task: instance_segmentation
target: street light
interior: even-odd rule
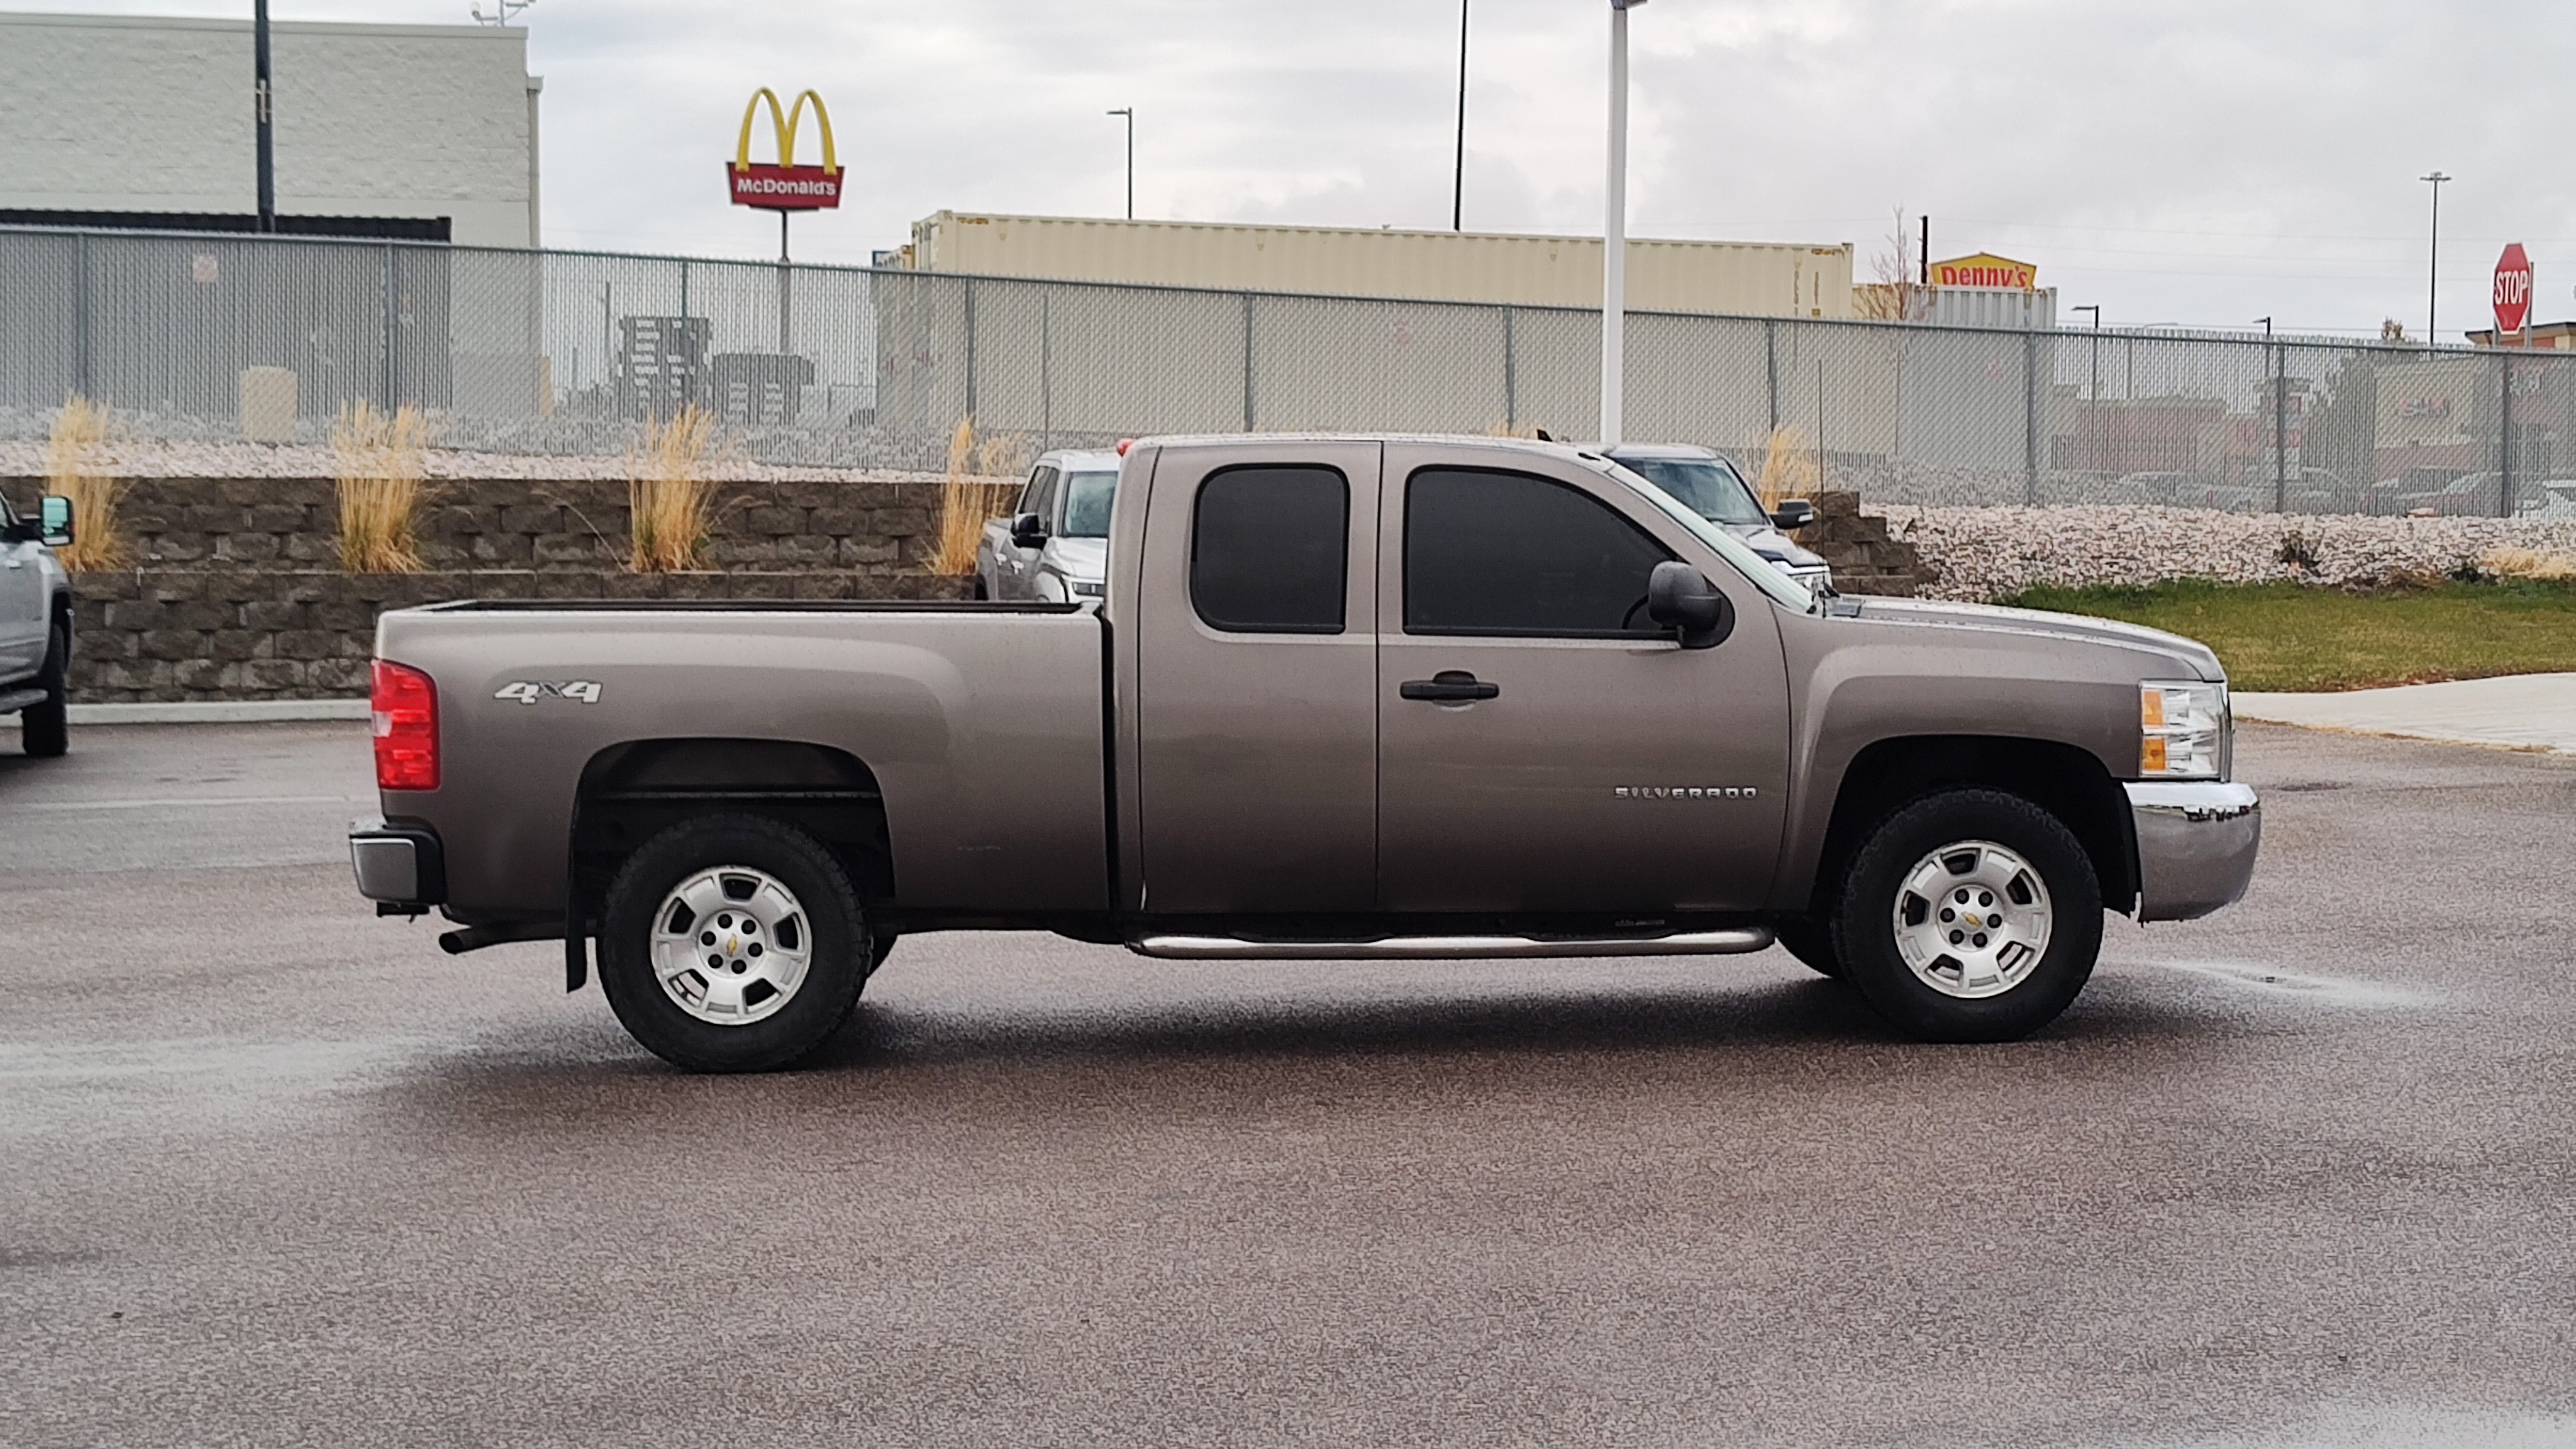
[[[2100,306],[2095,304],[2070,307],[2070,311],[2091,313],[2094,336],[2091,343],[2090,380],[2088,391],[2088,426],[2092,443],[2092,467],[2097,472],[2104,471],[2102,462],[2104,449],[2098,409],[2100,399],[2099,354]]]
[[[1126,130],[1126,220],[1134,220],[1134,109],[1129,107],[1108,110],[1105,114],[1125,118]]]
[[[1601,428],[1602,448],[1615,448],[1621,441],[1623,388],[1625,221],[1625,185],[1628,107],[1628,11],[1646,0],[1611,0],[1610,107],[1605,219]]]
[[[2437,314],[2437,291],[2439,193],[2441,184],[2453,179],[2437,170],[2418,179],[2431,184],[2431,224],[2428,254],[2428,320],[2425,340],[2428,350],[2436,344],[2435,322]]]
[[[1467,100],[1467,88],[1469,0],[1461,0],[1461,12],[1455,165],[1453,185],[1453,232],[1462,231],[1463,203],[1463,155]]]
[[[267,0],[254,0],[254,63],[256,230],[264,234],[277,231],[275,196],[271,55],[271,33]]]

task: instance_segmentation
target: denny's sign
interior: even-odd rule
[[[735,159],[726,167],[732,204],[783,211],[838,208],[843,170],[838,166],[830,120],[818,93],[808,88],[798,96],[791,109],[783,110],[775,93],[764,86],[754,94],[743,116]],[[811,102],[819,126],[822,158],[820,166],[795,165],[795,145],[807,103]],[[762,103],[766,102],[775,138],[777,162],[757,164],[751,160],[754,123]]]
[[[1990,254],[1982,253],[1950,260],[1933,262],[1928,269],[1933,285],[1947,287],[2007,288],[2027,291],[2035,289],[2035,265]]]

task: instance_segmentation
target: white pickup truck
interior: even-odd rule
[[[38,518],[21,517],[0,497],[0,715],[18,713],[24,752],[35,757],[61,756],[67,750],[67,679],[73,644],[70,580],[50,550],[69,545],[74,535],[70,500],[48,495],[40,501]]]

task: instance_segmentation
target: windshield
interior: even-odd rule
[[[1070,472],[1065,478],[1066,498],[1061,536],[1071,538],[1107,538],[1118,475],[1115,471]]]
[[[1620,465],[1647,479],[1675,499],[1709,520],[1728,525],[1765,525],[1770,521],[1753,493],[1731,466],[1721,459],[1673,458],[1618,459]]]
[[[1611,471],[1721,555],[1758,588],[1782,606],[1803,613],[1813,612],[1818,602],[1806,587],[1788,577],[1737,537],[1624,464],[1612,464]]]

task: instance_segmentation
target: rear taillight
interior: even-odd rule
[[[372,664],[371,721],[378,788],[385,790],[427,791],[439,788],[439,762],[436,685],[425,672],[379,659]]]

